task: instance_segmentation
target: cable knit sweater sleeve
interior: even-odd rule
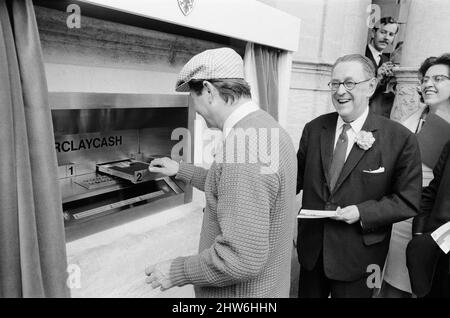
[[[262,270],[267,262],[269,253],[270,205],[275,200],[280,186],[277,174],[262,174],[260,170],[261,166],[257,164],[229,164],[225,163],[217,166],[213,171],[213,176],[218,184],[217,193],[218,200],[216,214],[209,217],[216,217],[222,233],[216,237],[212,245],[197,255],[186,257],[180,257],[174,260],[171,266],[170,277],[173,283],[178,286],[189,284],[194,284],[198,286],[213,286],[220,287],[248,280],[258,275]],[[200,170],[195,170],[192,179],[201,179]]]
[[[195,187],[204,192],[205,183],[208,170],[188,163],[180,162],[179,170],[175,178],[191,184]]]

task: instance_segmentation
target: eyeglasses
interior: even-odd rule
[[[450,80],[450,77],[445,75],[435,75],[431,76],[427,76],[423,77],[420,81],[420,84],[422,85],[426,84],[430,78],[434,84],[438,84],[446,80]]]
[[[331,91],[335,91],[339,90],[340,85],[343,84],[345,89],[348,91],[349,91],[355,88],[357,84],[359,84],[370,80],[373,78],[370,78],[359,82],[355,82],[351,80],[345,80],[344,82],[336,81],[338,80],[333,80],[328,83],[328,85],[331,90]]]

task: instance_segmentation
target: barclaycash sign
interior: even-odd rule
[[[69,152],[74,151],[95,149],[107,147],[113,147],[122,145],[122,136],[111,136],[107,137],[102,137],[86,138],[75,140],[67,140],[59,142],[55,142],[56,152]]]

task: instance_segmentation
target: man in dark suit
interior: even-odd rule
[[[367,284],[368,272],[377,266],[381,273],[388,250],[392,223],[415,216],[418,212],[422,178],[421,173],[421,161],[416,137],[400,124],[369,112],[368,102],[377,85],[374,67],[369,59],[359,54],[342,56],[334,64],[330,83],[332,102],[337,112],[321,116],[305,125],[297,155],[298,163],[297,194],[303,189],[302,209],[325,210],[337,210],[334,218],[300,219],[298,226],[297,248],[300,264],[299,297],[335,297],[372,297],[372,287]]]
[[[371,39],[369,43],[366,47],[365,56],[369,58],[375,66],[378,83],[377,87],[369,103],[370,110],[374,113],[389,118],[395,96],[393,92],[386,92],[387,84],[390,79],[394,76],[393,70],[394,64],[390,60],[389,55],[385,51],[388,46],[393,43],[395,37],[399,30],[399,24],[391,17],[383,17],[372,30]]]
[[[413,293],[420,297],[450,297],[450,272],[449,256],[444,253],[435,242],[430,234],[441,226],[450,221],[450,140],[443,148],[440,158],[433,171],[434,178],[428,186],[423,189],[420,213],[413,221],[413,231],[414,237],[407,247],[407,262]]]

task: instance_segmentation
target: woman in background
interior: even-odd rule
[[[442,148],[450,138],[450,54],[446,53],[438,57],[429,57],[422,64],[419,70],[420,87],[418,90],[425,105],[401,123],[417,135],[422,156],[423,186],[427,186],[433,177],[432,170]],[[406,265],[406,247],[412,236],[412,218],[395,224],[394,223],[389,251],[384,270],[383,284],[380,292],[379,297],[398,298],[404,298],[412,296],[408,271]]]

